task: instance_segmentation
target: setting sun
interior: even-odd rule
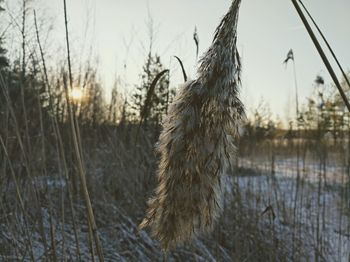
[[[70,95],[68,96],[70,96],[72,100],[77,101],[81,101],[83,97],[83,91],[79,88],[74,88],[70,91]]]

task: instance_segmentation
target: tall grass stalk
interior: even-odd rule
[[[22,0],[22,26],[21,30],[22,40],[22,62],[21,83],[21,98],[23,113],[23,117],[25,129],[26,140],[28,153],[29,158],[31,155],[31,148],[30,141],[28,124],[27,109],[25,105],[25,99],[26,77],[26,27],[27,5],[27,0]]]
[[[69,117],[73,141],[74,146],[75,154],[77,160],[79,175],[86,207],[87,211],[89,231],[91,239],[94,239],[97,252],[100,261],[103,262],[104,260],[103,252],[97,230],[97,228],[93,211],[87,186],[86,182],[85,171],[83,165],[81,146],[81,141],[78,140],[79,135],[77,131],[78,126],[76,121],[75,114],[73,114],[73,110],[70,103],[67,83],[64,80],[64,85]],[[70,57],[69,41],[68,26],[67,15],[66,0],[64,0],[64,15],[66,36],[67,54],[69,70],[69,74],[70,88],[73,89],[73,82]]]
[[[39,48],[42,65],[45,82],[49,98],[49,106],[51,114],[50,118],[52,123],[57,144],[57,148],[59,159],[63,159],[60,161],[60,166],[63,165],[64,178],[68,186],[67,187],[69,202],[70,209],[72,217],[72,220],[74,235],[76,246],[77,257],[79,261],[81,261],[80,248],[79,240],[77,230],[75,215],[74,207],[73,202],[72,193],[69,181],[69,176],[64,148],[61,134],[58,123],[57,116],[54,110],[53,106],[54,104],[52,96],[51,87],[48,77],[48,74],[43,49],[41,44],[39,32],[38,27],[36,13],[34,9],[34,22],[37,40]],[[64,222],[64,206],[62,209],[63,219]],[[61,204],[64,205],[64,197]],[[50,233],[53,233],[53,227]]]
[[[331,53],[341,72],[344,78],[344,79],[348,85],[349,89],[350,87],[350,81],[345,71],[341,65],[333,49],[330,45],[327,39],[318,25],[311,14],[308,10],[304,4],[301,0],[298,0],[307,14],[317,30],[320,35],[325,43],[327,47]]]
[[[298,0],[292,0],[292,2],[302,21],[307,31],[322,59],[338,90],[349,112],[350,112],[350,104],[348,99],[344,92],[336,75],[332,67],[323,50],[307,20],[300,7],[297,1]]]

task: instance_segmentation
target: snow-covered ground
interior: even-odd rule
[[[276,218],[270,221],[281,235],[285,238],[289,235],[291,239],[296,235],[305,241],[302,242],[308,244],[306,248],[310,253],[310,261],[314,261],[316,252],[323,253],[324,257],[318,258],[327,261],[350,261],[350,225],[349,210],[347,210],[342,197],[340,188],[348,181],[344,168],[334,165],[328,165],[320,170],[320,166],[316,163],[308,164],[304,165],[304,169],[300,172],[300,176],[297,180],[297,168],[296,159],[276,159],[274,167],[274,175],[271,171],[271,163],[266,164],[263,162],[240,159],[240,166],[249,169],[256,170],[250,174],[230,177],[231,184],[239,187],[247,207],[262,212],[268,207],[268,211],[273,212]],[[303,166],[303,162],[299,162],[300,170]]]
[[[290,158],[282,158],[276,157],[272,166],[271,160],[266,161],[266,159],[262,158],[249,159],[241,158],[239,160],[239,166],[243,167],[248,168],[259,170],[263,172],[271,172],[273,168],[275,173],[278,173],[279,177],[295,178],[298,172],[303,180],[314,182],[318,182],[320,176],[326,177],[326,182],[335,183],[344,183],[350,179],[349,175],[347,173],[347,169],[345,166],[333,161],[334,162],[326,162],[324,166],[315,160],[311,161],[309,160],[304,163],[302,159],[297,159],[296,157]]]
[[[344,168],[334,165],[327,165],[322,174],[320,167],[317,163],[305,165],[297,180],[296,159],[275,159],[274,174],[271,173],[271,164],[263,161],[240,159],[238,164],[245,172],[230,175],[225,177],[224,205],[231,205],[239,193],[243,206],[255,216],[260,228],[267,234],[270,230],[278,238],[289,244],[287,247],[289,256],[286,260],[298,261],[298,256],[293,260],[293,254],[301,250],[297,243],[303,243],[302,254],[298,255],[308,261],[315,261],[316,253],[319,253],[319,261],[331,261],[348,262],[350,258],[350,233],[349,212],[347,215],[339,188],[347,181]],[[164,261],[164,255],[161,251],[157,242],[145,231],[138,232],[137,225],[143,214],[142,210],[139,219],[132,219],[117,203],[95,202],[94,206],[98,229],[106,261]],[[55,254],[60,258],[64,256],[69,260],[77,257],[76,241],[69,211],[63,224],[59,206],[54,208],[57,215],[50,218],[48,206],[43,206],[41,210],[45,234],[48,244],[52,243],[52,230],[54,230],[54,240],[56,244]],[[16,221],[14,229],[9,227],[5,224],[0,224],[0,252],[0,260],[13,261],[24,257],[24,261],[30,261],[26,232],[21,231],[24,227],[23,216],[12,213],[6,216],[8,222],[12,220]],[[218,244],[210,245],[210,235],[193,241],[190,245],[181,248],[167,255],[167,261],[232,261],[231,252]],[[82,261],[91,261],[84,205],[75,204],[78,242]],[[39,188],[47,189],[60,192],[66,188],[66,181],[57,175],[52,177],[35,178],[32,182]],[[37,228],[28,228],[32,231],[31,236],[34,255],[38,261],[45,256],[45,251],[42,236]],[[98,172],[99,179],[104,179],[104,173]],[[13,252],[15,245],[20,253]],[[53,255],[51,244],[49,253]],[[301,170],[304,164],[300,162]]]

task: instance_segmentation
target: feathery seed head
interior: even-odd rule
[[[211,84],[216,82],[219,78],[221,82],[226,81],[229,83],[235,75],[239,79],[240,63],[239,56],[236,48],[237,34],[237,23],[240,4],[242,0],[234,0],[228,13],[224,17],[215,32],[214,38],[211,46],[200,61],[200,65],[198,69],[198,79],[203,83]]]
[[[222,178],[230,165],[232,158],[235,154],[235,143],[238,137],[238,129],[244,116],[244,108],[238,97],[238,88],[240,84],[240,64],[239,57],[236,47],[238,11],[241,0],[235,0],[228,13],[223,19],[216,31],[212,45],[200,61],[197,80],[186,82],[179,91],[175,100],[169,109],[168,115],[164,121],[157,148],[161,156],[158,169],[158,187],[153,198],[148,202],[149,206],[146,217],[140,225],[141,229],[147,226],[151,226],[153,234],[161,243],[163,248],[167,249],[188,240],[200,232],[211,230],[220,211]]]

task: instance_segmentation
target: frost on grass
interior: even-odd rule
[[[219,214],[221,198],[221,180],[223,175],[229,167],[235,152],[235,142],[238,137],[238,130],[244,115],[244,108],[238,97],[240,81],[240,61],[236,46],[238,13],[241,0],[236,0],[216,30],[213,42],[206,54],[201,59],[196,80],[186,82],[181,88],[163,124],[163,129],[159,138],[158,149],[161,157],[158,169],[158,177],[159,183],[154,197],[149,202],[149,207],[145,218],[139,228],[150,226],[153,234],[161,243],[163,248],[167,249],[192,238],[195,235],[201,232],[210,230]]]

